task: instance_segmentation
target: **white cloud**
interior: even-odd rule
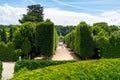
[[[81,21],[86,21],[90,23],[90,24],[96,21],[100,21],[102,20],[98,18],[98,17],[83,13],[78,13],[74,12],[66,11],[61,10],[52,8],[49,8],[44,10],[45,12],[45,19],[48,18],[52,20],[55,24],[68,25],[75,25],[79,23]]]
[[[96,22],[106,22],[111,25],[120,25],[120,15],[117,11],[109,12],[105,12],[101,14],[97,15],[96,16],[85,13],[80,13],[68,11],[64,11],[56,8],[47,8],[49,9],[45,9],[45,19],[48,18],[52,20],[55,24],[57,24],[61,25],[59,24],[64,25],[76,25],[81,21],[85,21],[89,24],[92,24]]]
[[[19,8],[10,6],[7,4],[2,5],[4,6],[0,6],[0,24],[19,24],[18,19],[19,19],[23,16],[21,15],[26,13],[26,9],[24,8]]]
[[[50,19],[57,25],[76,25],[81,21],[85,21],[89,24],[92,24],[96,22],[106,22],[110,24],[111,25],[120,25],[120,13],[119,9],[118,11],[110,11],[102,13],[98,15],[93,15],[85,13],[80,13],[69,11],[64,11],[57,8],[45,8],[44,11],[44,15],[45,13],[44,17],[45,19],[49,18]],[[0,24],[19,24],[18,20],[21,19],[22,15],[26,13],[26,8],[23,8],[13,7],[7,4],[2,5],[4,6],[0,6]]]

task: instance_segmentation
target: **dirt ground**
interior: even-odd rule
[[[66,48],[64,44],[61,42],[60,42],[57,49],[56,50],[55,54],[52,56],[51,60],[80,60],[80,58],[73,53],[75,52],[73,52],[68,48]]]
[[[14,69],[15,62],[3,62],[3,66],[2,79],[0,80],[6,80],[13,77]]]

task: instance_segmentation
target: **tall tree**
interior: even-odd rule
[[[19,21],[20,23],[29,22],[27,21],[32,22],[42,22],[43,20],[43,14],[44,16],[43,11],[43,7],[39,4],[35,4],[37,5],[31,5],[27,7],[28,9],[27,10],[27,14],[23,14],[23,18],[20,20]]]
[[[29,38],[25,38],[25,39],[22,45],[22,49],[25,56],[26,58],[30,57],[27,55],[30,53],[31,49],[31,44],[29,40],[27,39]]]
[[[6,43],[7,41],[5,28],[4,27],[1,35],[1,40]]]
[[[10,33],[9,37],[9,41],[12,41],[13,37],[13,30],[11,26],[10,29],[9,33]]]

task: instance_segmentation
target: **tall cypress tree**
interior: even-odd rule
[[[7,43],[7,40],[5,28],[3,28],[2,35],[1,36],[1,40],[6,43]]]
[[[11,26],[10,29],[9,33],[10,33],[9,37],[9,41],[12,41],[13,37],[13,30]]]

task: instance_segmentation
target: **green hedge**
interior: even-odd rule
[[[120,80],[120,59],[102,59],[98,60],[95,60],[83,61],[72,63],[65,64],[54,66],[44,68],[31,71],[24,69],[14,75],[14,77],[10,80]]]
[[[108,24],[103,22],[99,22],[101,23],[97,23],[93,24],[92,28],[93,30],[93,34],[95,45],[96,52],[99,57],[110,58],[120,58],[120,31],[118,27],[113,25],[114,26],[108,26]]]
[[[104,47],[101,55],[101,56],[105,58],[120,58],[120,31],[116,31],[118,32],[114,32],[110,37],[109,39],[108,37],[108,40],[105,46],[104,45],[105,49]],[[104,42],[105,42],[105,41],[104,40]]]
[[[15,47],[13,43],[11,42],[9,42],[5,44],[4,42],[0,42],[0,61],[14,61],[18,60],[19,54],[18,55],[15,51]]]
[[[0,60],[0,80],[2,77],[2,70],[3,70],[2,66],[2,62]]]
[[[92,31],[90,26],[84,22],[82,22],[75,28],[76,29],[72,31],[72,32],[65,36],[65,42],[68,46],[69,47],[73,49],[73,51],[81,57],[84,58],[88,57],[91,58],[94,54],[94,43],[92,35]]]
[[[33,70],[39,68],[43,68],[49,66],[62,64],[67,63],[77,62],[74,60],[62,61],[58,61],[44,60],[23,60],[21,61],[17,61],[14,68],[14,72],[18,72],[20,69],[25,68],[30,69],[28,70]]]
[[[44,21],[46,22],[42,22],[37,25],[36,30],[36,49],[37,53],[41,54],[42,55],[48,56],[48,57],[52,55],[54,52],[56,48],[58,42],[58,38],[57,40],[58,36],[56,30],[53,23],[49,20]]]

